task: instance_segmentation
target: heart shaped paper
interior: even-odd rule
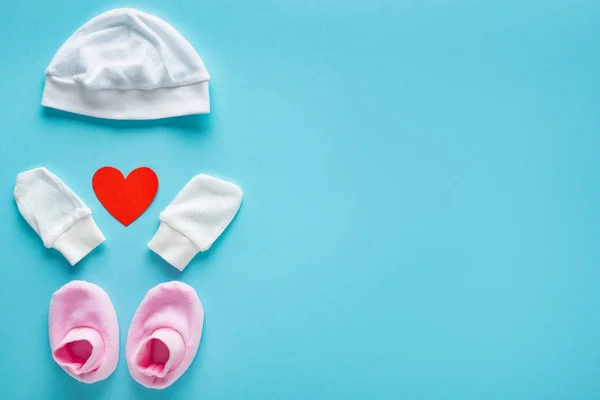
[[[140,216],[149,206],[152,202],[158,190],[158,179],[156,173],[151,169],[147,167],[141,167],[134,170],[125,178],[123,174],[117,169],[109,166],[105,166],[96,171],[92,179],[93,189],[98,199],[108,212],[118,221],[127,227]]]

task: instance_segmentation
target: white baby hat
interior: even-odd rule
[[[204,114],[210,111],[208,83],[210,77],[200,57],[193,48],[171,25],[156,17],[131,8],[111,10],[92,19],[75,32],[57,52],[46,71],[46,78],[42,101],[43,106],[95,117],[113,119],[155,119],[194,114]]]

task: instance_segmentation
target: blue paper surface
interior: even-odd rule
[[[600,399],[600,78],[600,2],[593,0],[418,1],[414,0],[183,0],[134,2],[51,0],[11,2],[0,6],[1,59],[0,64],[0,282],[0,399],[475,399]],[[145,122],[105,121],[43,109],[40,104],[45,68],[64,41],[88,19],[111,8],[127,6],[149,12],[171,23],[198,51],[211,74],[212,114]],[[195,362],[176,384],[162,392],[147,390],[129,378],[123,350],[130,320],[148,288],[174,278],[195,286],[206,310],[205,331]],[[47,314],[51,293],[72,279],[84,279],[102,286],[111,297],[120,320],[122,349],[119,367],[108,380],[89,386],[73,380],[52,361],[47,337]],[[189,179],[201,172],[238,183],[245,192],[244,202],[237,218],[215,245],[180,273],[145,247],[158,226],[158,216]],[[56,251],[47,249],[19,214],[11,194],[16,173],[45,165],[75,191],[90,208],[107,241],[73,269]],[[139,166],[151,166],[161,183],[155,202],[138,220],[125,229],[104,210],[91,191],[92,174],[107,164],[126,173]]]

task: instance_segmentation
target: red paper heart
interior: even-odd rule
[[[147,167],[141,167],[134,170],[125,178],[121,172],[115,168],[107,166],[101,168],[95,172],[92,181],[93,189],[98,199],[108,212],[117,220],[124,225],[128,226],[142,214],[149,206],[152,202],[158,190],[158,179],[156,173],[151,169]]]

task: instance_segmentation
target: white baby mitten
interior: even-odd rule
[[[17,176],[14,192],[14,197],[21,215],[38,234],[47,248],[56,248],[73,266],[106,239],[96,225],[91,215],[91,210],[57,177],[45,168],[37,168],[21,173]]]
[[[183,188],[173,201],[160,215],[160,227],[148,245],[149,248],[179,270],[183,270],[191,260],[198,252],[208,250],[216,239],[220,236],[237,213],[242,201],[242,190],[233,183],[226,182],[207,175],[197,175]]]

